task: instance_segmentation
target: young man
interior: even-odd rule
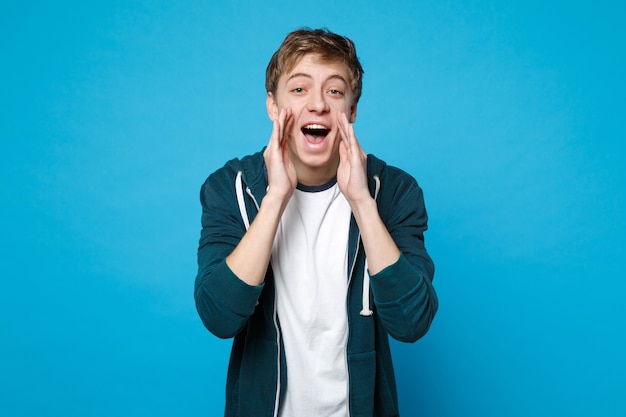
[[[231,161],[208,177],[201,190],[202,229],[198,253],[199,268],[195,286],[196,307],[205,326],[220,338],[234,338],[226,386],[226,416],[337,417],[398,416],[398,405],[388,335],[405,342],[414,342],[426,333],[439,305],[432,284],[434,266],[424,247],[423,233],[428,224],[421,190],[413,177],[362,151],[353,130],[363,73],[352,40],[324,30],[303,29],[290,33],[270,61],[266,72],[267,112],[274,125],[265,151]]]

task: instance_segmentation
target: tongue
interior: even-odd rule
[[[305,133],[305,136],[307,140],[313,143],[318,143],[324,140],[326,136],[324,135],[313,134],[309,133]]]

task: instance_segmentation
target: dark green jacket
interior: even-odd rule
[[[263,156],[261,152],[240,159],[234,159],[208,177],[201,190],[202,216],[202,229],[198,252],[198,273],[195,284],[195,299],[198,312],[206,328],[221,339],[234,337],[227,379],[225,417],[276,417],[287,384],[285,359],[283,354],[279,319],[276,314],[274,281],[271,266],[259,266],[267,269],[264,283],[259,286],[251,286],[243,282],[230,270],[225,261],[246,231],[246,220],[252,222],[266,191],[267,185]],[[404,342],[415,342],[427,332],[439,304],[432,284],[434,265],[424,246],[423,232],[427,229],[427,216],[420,187],[410,175],[369,154],[367,170],[371,194],[376,197],[379,213],[389,232],[402,253],[398,261],[368,279],[365,275],[365,255],[356,222],[352,217],[349,235],[348,270],[345,275],[349,282],[347,305],[349,328],[347,355],[349,378],[349,404],[351,417],[390,417],[399,415],[395,381],[387,335]]]

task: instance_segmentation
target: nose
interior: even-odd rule
[[[308,107],[309,111],[320,113],[328,112],[329,108],[327,100],[323,91],[312,92],[309,96]]]

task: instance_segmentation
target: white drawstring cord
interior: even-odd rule
[[[362,296],[362,310],[360,311],[360,315],[365,317],[373,315],[373,312],[370,308],[370,277],[368,271],[368,267],[367,260],[366,258],[364,265],[363,283]],[[375,186],[374,198],[376,201],[380,188],[380,178],[376,175],[374,176]]]
[[[373,311],[370,308],[370,296],[369,292],[370,282],[370,278],[368,273],[367,260],[366,258],[364,268],[363,282],[362,301],[362,310],[360,311],[360,315],[365,317],[373,315]]]
[[[238,204],[241,216],[245,226],[247,231],[250,225],[245,203],[243,191],[242,175],[242,171],[238,171],[236,178],[236,184],[235,186]]]

